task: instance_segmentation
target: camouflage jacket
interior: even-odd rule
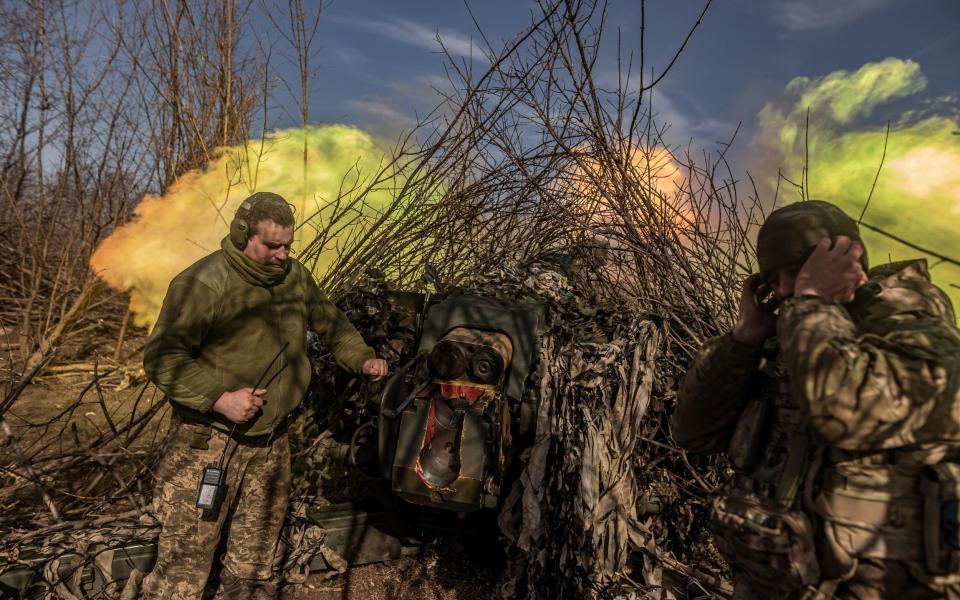
[[[846,451],[873,451],[908,447],[917,451],[916,462],[930,464],[942,460],[942,447],[952,449],[960,445],[960,335],[949,298],[930,281],[925,260],[886,264],[871,270],[870,281],[859,290],[853,303],[843,306],[812,297],[790,298],[782,305],[777,325],[781,359],[789,373],[791,393],[816,444]],[[738,343],[730,333],[704,343],[682,383],[672,424],[674,439],[691,452],[708,453],[725,451],[738,419],[758,380],[763,347]]]

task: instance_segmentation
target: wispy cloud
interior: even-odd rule
[[[340,47],[335,47],[333,50],[333,56],[340,62],[349,65],[359,65],[367,62],[366,56],[361,52],[352,48]]]
[[[394,130],[409,129],[416,125],[416,121],[409,115],[402,113],[393,106],[378,100],[360,99],[358,100],[352,100],[347,103],[350,108],[364,114],[368,119],[372,119],[380,122],[389,128]]]
[[[664,142],[671,146],[683,146],[692,141],[697,145],[704,146],[717,142],[727,142],[736,129],[737,124],[713,117],[696,96],[681,89],[673,81],[665,80],[656,88],[650,105],[650,96],[645,94],[643,101],[644,109],[652,106],[655,124],[659,127],[669,126]],[[614,69],[597,69],[594,82],[602,89],[613,90],[627,83],[627,73],[620,74]],[[639,74],[635,68],[629,78],[630,87],[636,88],[639,81]]]
[[[417,107],[421,111],[429,111],[442,101],[444,95],[453,93],[453,84],[445,77],[432,74],[425,74],[418,76],[408,77],[388,82],[387,85],[391,91],[393,97],[405,99],[409,103]]]
[[[774,21],[789,31],[797,32],[838,27],[852,23],[860,19],[867,14],[889,3],[889,0],[780,0],[774,7]]]
[[[960,36],[960,32],[954,31],[925,46],[910,56],[911,59],[915,59],[931,52],[937,51],[957,41]]]
[[[381,36],[407,44],[439,52],[441,45],[454,56],[471,57],[480,60],[485,60],[484,54],[473,41],[470,37],[456,30],[432,28],[419,22],[402,17],[389,17],[381,19],[351,18],[336,16],[330,16],[327,20],[343,25],[365,30]]]
[[[697,146],[703,147],[718,142],[728,142],[736,129],[736,124],[712,117],[705,111],[693,97],[678,90],[667,91],[665,86],[655,93],[652,102],[654,119],[660,126],[669,125],[669,130],[665,133],[666,142],[670,145],[684,146],[691,141]]]

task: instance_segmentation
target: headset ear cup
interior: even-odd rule
[[[248,232],[249,228],[248,224],[241,218],[234,218],[230,227],[230,238],[232,242],[239,250],[244,250],[249,238]]]

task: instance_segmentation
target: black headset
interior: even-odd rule
[[[231,241],[238,249],[243,250],[251,237],[251,228],[247,220],[254,202],[248,198],[240,206],[230,224],[229,235]]]

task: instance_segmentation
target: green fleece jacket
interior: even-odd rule
[[[309,271],[297,261],[289,258],[284,267],[260,265],[249,259],[225,237],[219,250],[193,264],[171,281],[158,321],[145,348],[144,367],[149,377],[171,400],[175,411],[188,418],[210,423],[221,430],[229,430],[234,424],[211,409],[222,393],[254,386],[265,372],[261,386],[267,388],[261,413],[246,423],[237,425],[236,431],[248,436],[268,433],[301,403],[312,374],[307,351],[307,328],[317,332],[340,366],[357,374],[366,360],[376,356],[342,312],[319,289]]]

